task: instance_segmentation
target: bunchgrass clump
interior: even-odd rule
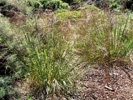
[[[128,63],[130,66],[130,62],[129,58],[130,53],[133,49],[133,39],[132,28],[129,28],[132,26],[130,18],[130,16],[124,15],[115,15],[117,16],[106,14],[108,13],[97,13],[97,15],[94,11],[91,16],[90,14],[90,19],[86,21],[84,25],[81,25],[81,28],[85,29],[83,30],[80,29],[80,37],[77,41],[77,48],[78,52],[76,52],[77,54],[82,56],[82,60],[89,63],[90,65],[97,64],[102,65],[102,67],[105,71],[106,77],[110,76],[109,75],[109,71],[113,66],[122,67],[128,66]],[[96,14],[93,14],[94,13]]]
[[[17,29],[16,26],[13,26],[13,31],[16,35],[12,37],[16,38],[21,37],[14,42],[16,43],[13,47],[14,53],[16,53],[17,59],[19,61],[20,65],[24,67],[25,71],[25,78],[29,81],[31,89],[32,92],[37,94],[33,95],[37,98],[39,98],[43,99],[51,95],[64,96],[74,91],[75,85],[76,80],[79,78],[78,75],[78,68],[73,60],[73,56],[74,57],[72,52],[73,46],[68,40],[64,34],[59,33],[58,34],[53,25],[48,27],[48,29],[42,29],[42,33],[39,33],[38,28],[38,24],[37,20],[33,20],[34,24],[32,24],[32,21],[27,23],[26,25]],[[46,32],[49,31],[49,33]]]
[[[83,39],[80,45],[81,53],[82,55],[83,53],[83,58],[90,62],[91,63],[103,63],[107,62],[108,63],[112,60],[117,58],[121,58],[126,59],[127,55],[133,48],[133,34],[130,32],[132,29],[127,28],[130,27],[131,23],[130,22],[130,16],[126,17],[126,20],[124,17],[120,16],[116,17],[112,16],[109,16],[105,14],[106,15],[93,15],[91,16],[91,20],[83,26],[87,29],[85,30],[84,31],[85,37],[83,37]],[[86,28],[88,25],[88,29]],[[96,18],[100,17],[99,18],[99,19]]]

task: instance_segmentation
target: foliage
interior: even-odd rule
[[[9,77],[0,77],[0,98],[1,100],[5,100],[8,96],[14,94],[15,92],[14,90],[13,92],[12,85],[12,78],[8,76]],[[7,96],[7,97],[6,98],[6,96]]]
[[[86,11],[101,11],[101,10],[93,5],[88,5],[83,7],[82,8],[81,6],[80,11],[72,10],[57,10],[55,13],[56,16],[58,20],[66,21],[65,20],[67,21],[70,20],[72,21],[76,21],[80,20],[83,16],[86,16],[84,15]]]
[[[65,2],[69,4],[76,3],[80,3],[84,0],[63,0],[61,1]]]
[[[95,0],[95,5],[101,8],[105,8],[104,9],[108,8],[113,10],[117,12],[123,11],[127,10],[127,9],[132,11],[133,10],[132,7],[133,3],[132,0]]]
[[[80,11],[76,11],[62,10],[58,10],[56,13],[56,15],[59,21],[60,20],[75,20],[75,21],[81,18],[82,17],[82,13]]]
[[[62,0],[62,1],[67,3],[70,4],[75,0]]]
[[[5,5],[6,3],[6,1],[5,0],[1,0],[0,3],[0,5]]]
[[[126,0],[121,4],[123,5],[123,9],[128,10],[126,11],[131,11],[132,13],[133,9],[133,1],[131,0]]]
[[[120,0],[110,0],[109,2],[109,6],[110,8],[116,10],[114,11],[118,11],[122,9],[122,1]]]
[[[29,2],[28,0],[29,4],[35,8],[42,8],[46,9],[47,8],[51,8],[56,10],[57,9],[65,9],[69,8],[69,5],[66,3],[65,3],[60,0],[37,0],[39,1],[35,0],[29,0]]]

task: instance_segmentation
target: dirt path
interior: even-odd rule
[[[83,88],[83,92],[81,94],[82,100],[133,100],[133,83],[131,83],[131,81],[128,76],[124,71],[117,67],[118,68],[113,68],[110,72],[111,78],[111,82],[107,83],[105,81],[105,77],[104,72],[101,67],[96,67],[94,68],[90,68],[90,70],[89,71],[85,73],[84,77],[81,81],[81,84]],[[133,80],[133,68],[130,67],[129,69],[125,69],[130,75]]]

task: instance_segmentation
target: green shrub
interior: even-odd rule
[[[0,2],[0,6],[1,4],[2,6],[6,4],[7,2],[5,0],[1,0]]]
[[[34,7],[35,8],[42,8],[47,9],[45,8],[56,9],[54,10],[59,9],[65,9],[69,8],[69,5],[68,4],[63,2],[60,0],[37,0],[39,1],[33,0],[29,0],[30,5]]]
[[[3,100],[7,99],[10,95],[15,94],[15,92],[12,87],[13,86],[12,82],[13,83],[12,77],[8,76],[6,77],[0,77],[0,99]]]
[[[86,1],[84,0],[63,0],[61,1],[65,2],[69,4],[76,3],[81,3],[82,1]]]
[[[77,11],[63,10],[59,10],[56,12],[56,16],[58,20],[74,20],[72,21],[76,20],[75,21],[81,18],[82,16],[82,12],[81,11]]]
[[[69,3],[69,4],[73,2],[73,0],[61,0],[64,2]]]
[[[122,1],[120,0],[110,0],[109,2],[109,6],[110,8],[115,10],[116,11],[120,11],[122,8]]]
[[[70,4],[74,2],[74,0],[62,0],[62,1],[67,3]]]
[[[133,10],[132,7],[133,3],[132,0],[95,0],[94,2],[96,6],[100,7],[101,8],[105,8],[103,9],[109,8],[117,12],[124,11],[126,11],[128,9],[130,11],[132,11]]]

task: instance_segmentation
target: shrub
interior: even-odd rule
[[[123,9],[127,9],[133,11],[133,1],[131,0],[126,0],[122,3]]]
[[[15,92],[12,87],[13,86],[13,82],[12,77],[8,76],[4,77],[0,77],[0,99],[3,100],[8,99],[10,95],[15,94]]]
[[[0,2],[0,6],[4,6],[6,3],[6,1],[2,0]]]
[[[30,5],[34,7],[35,8],[42,8],[46,9],[47,8],[56,10],[57,9],[65,9],[69,8],[69,5],[66,3],[65,3],[60,0],[38,0],[40,1],[33,0],[29,0]]]
[[[110,0],[109,2],[109,6],[110,8],[115,10],[116,11],[120,11],[122,8],[122,1],[118,0]]]
[[[123,10],[124,12],[127,8],[129,10],[133,10],[132,7],[133,3],[132,0],[95,0],[95,2],[94,2],[96,6],[100,7],[101,8],[105,8],[103,9],[109,8],[117,12],[119,12]]]
[[[69,4],[76,3],[80,3],[86,0],[63,0],[61,1],[65,2]]]
[[[81,18],[82,16],[82,15],[81,11],[75,11],[63,10],[59,10],[56,12],[56,16],[58,20],[65,20],[63,21],[67,20],[71,20],[75,21]]]

